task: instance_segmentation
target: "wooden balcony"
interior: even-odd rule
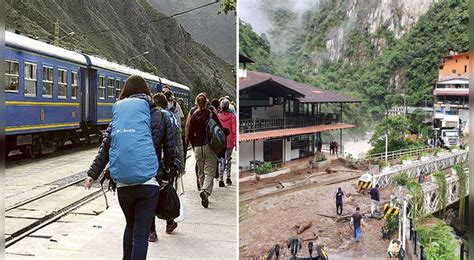
[[[296,128],[312,126],[328,124],[340,123],[340,118],[339,114],[326,114],[328,113],[312,116],[281,118],[267,118],[245,119],[239,119],[239,127],[240,133],[245,133],[272,130],[292,128]]]

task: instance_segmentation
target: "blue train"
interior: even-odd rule
[[[80,144],[98,142],[101,137],[101,131],[106,128],[112,117],[112,105],[117,99],[123,87],[125,81],[130,75],[135,74],[142,76],[148,83],[152,93],[159,92],[164,84],[169,85],[172,89],[176,97],[184,99],[186,104],[190,105],[190,90],[187,86],[96,57],[68,50],[18,34],[10,32],[5,32],[6,49],[5,53],[6,143],[7,154],[11,151],[18,150],[32,158],[40,154],[49,153],[69,142]]]

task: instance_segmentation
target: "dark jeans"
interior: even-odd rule
[[[336,208],[338,216],[339,215],[341,215],[343,210],[343,204],[341,203],[336,203]]]
[[[146,259],[148,244],[148,237],[151,223],[155,214],[155,210],[159,195],[159,187],[154,185],[136,185],[118,188],[118,200],[126,219],[126,225],[123,240],[123,260],[137,260]]]

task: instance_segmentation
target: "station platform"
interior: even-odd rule
[[[147,259],[186,259],[190,258],[221,259],[237,259],[237,238],[236,195],[237,183],[235,161],[232,166],[232,177],[233,185],[224,187],[218,187],[218,180],[215,180],[213,192],[209,199],[210,203],[207,209],[203,208],[196,185],[196,178],[194,170],[194,154],[188,151],[187,172],[183,177],[186,196],[187,217],[183,222],[179,223],[177,229],[170,235],[165,233],[166,222],[155,218],[158,237],[158,242],[149,242]],[[6,250],[6,259],[122,259],[122,241],[125,224],[125,218],[118,203],[116,194],[108,191],[107,196],[110,207],[106,211],[104,196],[100,197],[58,221],[34,233]],[[91,189],[97,189],[96,185]],[[234,153],[233,158],[237,158]]]

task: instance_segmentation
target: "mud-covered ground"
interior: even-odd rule
[[[362,174],[364,170],[355,170],[338,161],[329,167],[339,171],[327,174],[323,171],[302,170],[295,175],[291,173],[284,176],[280,176],[275,179],[256,182],[249,181],[240,184],[241,199],[240,234],[240,258],[246,258],[263,256],[276,244],[280,244],[283,249],[288,238],[295,237],[308,240],[303,242],[302,255],[307,255],[307,245],[309,241],[324,246],[331,259],[358,259],[380,259],[385,257],[388,241],[382,240],[380,232],[383,221],[367,217],[363,218],[368,225],[362,228],[362,243],[355,243],[349,223],[350,217],[358,205],[363,213],[370,213],[370,195],[357,194],[356,189],[357,177]],[[345,192],[343,216],[348,216],[344,219],[340,219],[336,213],[335,200],[335,193],[339,186]],[[381,193],[381,206],[388,201],[391,191],[384,189]],[[297,235],[295,225],[303,225],[311,222],[311,226],[302,233]],[[259,196],[259,191],[274,188],[275,192],[271,195]],[[278,182],[285,184],[298,184],[284,188],[278,187]],[[309,179],[314,180],[307,184],[303,181]],[[292,189],[286,192],[285,189]],[[285,250],[280,252],[284,254]]]

